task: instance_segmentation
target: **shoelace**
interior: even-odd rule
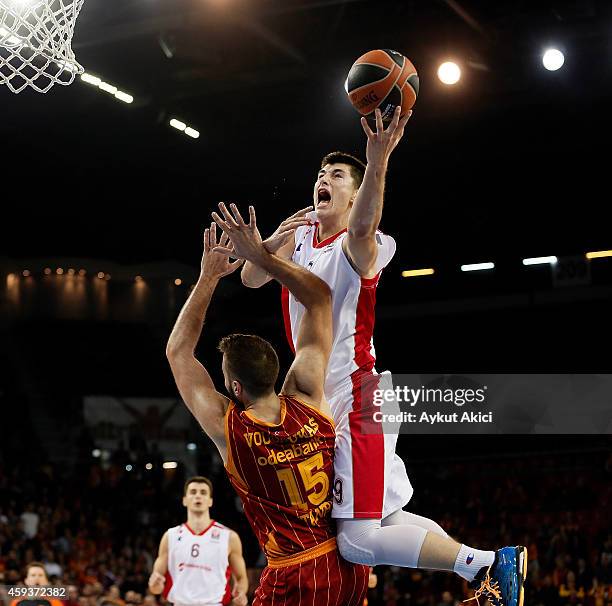
[[[496,581],[492,583],[488,570],[480,586],[475,592],[474,596],[463,601],[465,603],[475,599],[478,605],[480,605],[479,599],[483,594],[485,598],[494,597],[498,602],[499,606],[503,606],[502,596],[499,590],[499,583]]]

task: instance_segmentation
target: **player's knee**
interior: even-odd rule
[[[369,550],[364,544],[365,541],[354,537],[349,537],[346,532],[340,531],[337,536],[337,543],[340,554],[346,560],[352,563],[373,566],[375,565],[375,557],[373,551]]]

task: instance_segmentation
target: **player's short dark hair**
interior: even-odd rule
[[[213,485],[210,479],[203,476],[194,476],[188,479],[187,479],[184,485],[184,489],[183,496],[186,496],[188,488],[191,483],[203,483],[208,485],[211,498],[213,493]]]
[[[44,572],[46,578],[48,579],[48,574],[44,564],[42,562],[36,561],[31,561],[26,567],[25,574],[26,578],[29,573],[29,570],[34,567],[41,568]]]
[[[321,162],[321,168],[328,164],[344,163],[350,166],[351,175],[357,188],[359,188],[363,180],[366,165],[358,158],[350,154],[339,151],[334,151],[324,156]]]
[[[239,334],[232,334],[221,339],[218,348],[224,355],[229,370],[241,383],[249,395],[255,398],[261,397],[273,391],[279,372],[279,362],[277,354],[271,344],[264,339],[255,335]]]

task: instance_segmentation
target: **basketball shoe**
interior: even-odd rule
[[[505,547],[496,551],[494,563],[489,567],[485,567],[480,570],[471,586],[475,589],[475,596],[469,600],[475,599],[479,605],[479,597],[487,598],[493,606],[523,606],[524,598],[524,584],[527,568],[527,548],[520,546],[515,547]]]

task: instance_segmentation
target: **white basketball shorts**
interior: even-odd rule
[[[414,492],[403,461],[395,452],[398,436],[397,432],[389,432],[389,426],[385,424],[387,432],[383,431],[383,422],[377,422],[374,413],[381,408],[374,404],[373,391],[383,385],[386,390],[391,384],[391,373],[385,372],[380,374],[368,373],[355,376],[341,386],[328,399],[333,412],[336,402],[339,410],[346,410],[348,402],[352,407],[352,411],[345,414],[337,421],[334,468],[334,499],[332,517],[337,518],[370,518],[381,519],[405,506]],[[399,405],[385,402],[384,411],[388,412],[395,406],[399,413]]]

